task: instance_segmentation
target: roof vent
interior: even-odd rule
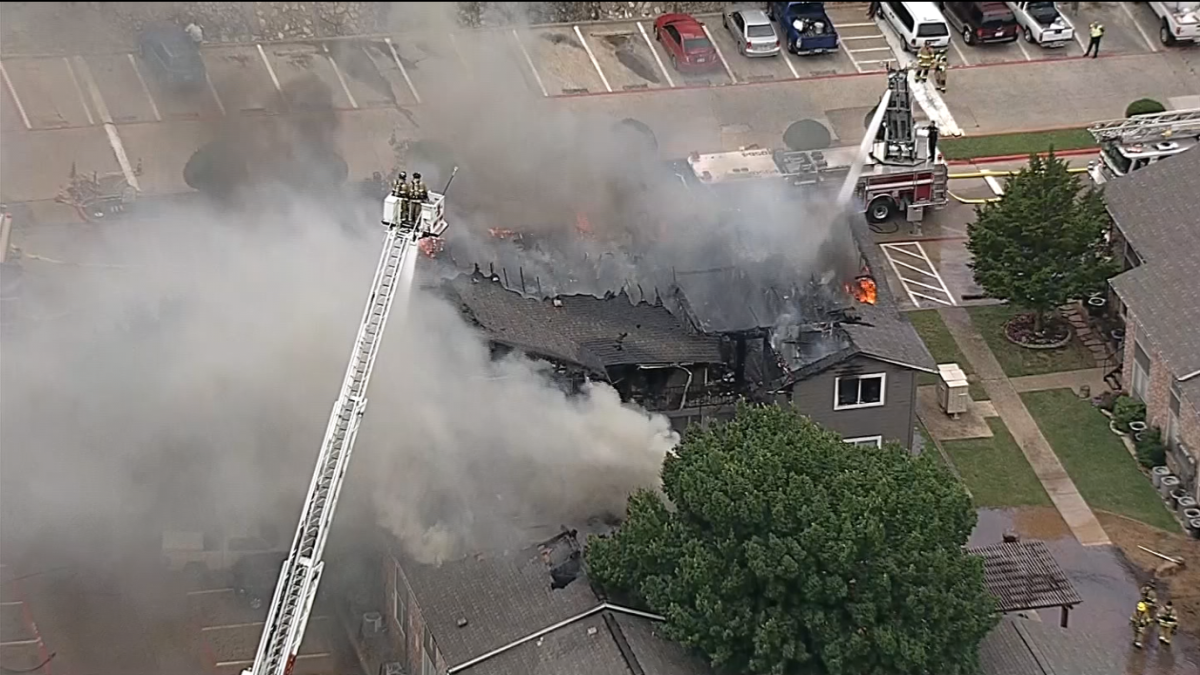
[[[1176,150],[1180,147],[1178,143],[1173,141],[1164,141],[1155,144],[1155,149],[1161,152]]]
[[[561,308],[563,305],[561,298],[557,297],[555,297],[552,301],[552,305],[557,308]]]
[[[468,626],[468,619],[464,617],[459,617],[456,622],[457,627],[462,628]]]

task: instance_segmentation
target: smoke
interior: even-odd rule
[[[292,197],[285,212],[245,209],[238,215],[177,209],[151,226],[105,229],[96,241],[60,242],[59,256],[79,262],[120,251],[119,268],[30,266],[45,296],[70,297],[75,312],[11,334],[4,343],[3,430],[6,530],[55,528],[89,516],[146,533],[225,526],[248,528],[263,518],[287,529],[295,517],[354,338],[382,237],[350,233],[318,214],[329,208]],[[404,312],[397,311],[378,360],[346,494],[373,495],[379,517],[425,559],[443,558],[476,548],[521,543],[531,525],[556,526],[603,513],[618,513],[631,489],[656,486],[662,459],[677,440],[665,419],[623,406],[614,391],[600,384],[574,399],[553,386],[537,364],[515,357],[492,364],[487,346],[449,304],[425,291],[416,291]]]

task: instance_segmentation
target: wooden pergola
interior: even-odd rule
[[[1004,613],[1061,607],[1061,627],[1067,627],[1070,609],[1081,603],[1081,598],[1045,543],[1038,541],[1027,541],[996,544],[968,549],[971,553],[984,559],[984,585],[996,600],[999,611]]]

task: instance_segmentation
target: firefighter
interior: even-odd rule
[[[917,60],[917,69],[915,79],[918,83],[927,81],[928,77],[929,71],[934,64],[935,57],[932,48],[926,43],[919,49]]]
[[[1147,583],[1142,586],[1140,590],[1141,597],[1141,601],[1145,602],[1153,609],[1156,605],[1156,592],[1153,583]]]
[[[1089,33],[1090,37],[1089,44],[1084,56],[1091,55],[1092,58],[1097,58],[1101,41],[1105,31],[1103,24],[1097,21],[1093,21],[1089,27]]]
[[[1130,620],[1133,628],[1133,647],[1140,649],[1143,645],[1143,637],[1148,626],[1151,626],[1151,617],[1148,603],[1140,600],[1137,604],[1135,611]]]
[[[410,215],[411,222],[415,223],[419,221],[421,210],[421,205],[427,198],[428,192],[419,172],[414,172],[413,179],[410,189]]]
[[[1172,603],[1168,600],[1157,614],[1157,622],[1159,626],[1159,634],[1158,638],[1161,643],[1169,646],[1171,643],[1171,639],[1177,627],[1177,620],[1173,608]]]
[[[392,185],[391,194],[399,198],[398,213],[402,224],[408,220],[410,211],[409,202],[410,191],[406,172],[401,170]]]
[[[934,58],[934,73],[936,90],[945,94],[947,85],[948,57],[948,50],[942,50],[937,53]]]
[[[927,147],[929,160],[932,164],[936,159],[937,146],[939,135],[939,130],[936,124],[931,122],[928,127],[927,132]]]

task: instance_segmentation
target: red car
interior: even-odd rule
[[[720,61],[714,46],[706,34],[702,25],[690,15],[678,13],[669,13],[658,17],[654,24],[655,37],[664,47],[674,68],[682,73],[693,73],[708,72],[720,68]]]

